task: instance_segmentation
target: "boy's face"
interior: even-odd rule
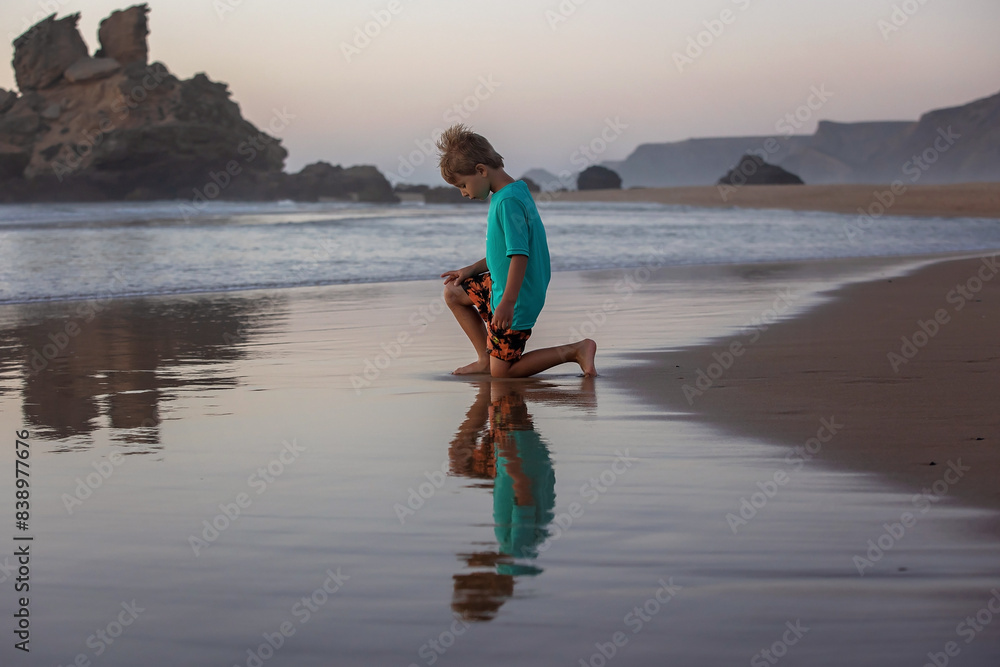
[[[475,199],[486,200],[490,193],[490,186],[487,169],[484,165],[480,164],[476,166],[476,172],[468,175],[457,175],[452,184],[459,188],[463,196],[470,199]]]

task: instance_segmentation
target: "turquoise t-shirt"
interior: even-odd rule
[[[489,207],[486,241],[486,259],[492,282],[492,306],[495,311],[501,300],[506,286],[511,255],[524,255],[528,257],[525,275],[515,306],[511,330],[526,330],[532,328],[543,306],[551,272],[546,235],[538,210],[527,186],[523,181],[516,181],[505,186],[492,195]]]

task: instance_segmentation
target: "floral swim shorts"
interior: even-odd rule
[[[523,330],[516,330],[510,329],[495,331],[491,324],[493,316],[491,301],[491,288],[492,284],[489,272],[485,272],[479,275],[465,280],[461,285],[470,298],[486,325],[487,331],[487,350],[490,356],[509,362],[515,362],[522,356],[527,341],[531,333],[531,329]]]

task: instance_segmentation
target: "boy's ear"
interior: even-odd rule
[[[480,163],[476,165],[476,173],[481,176],[486,177],[488,174],[488,169],[486,165]]]

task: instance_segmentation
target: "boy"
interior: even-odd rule
[[[485,200],[492,194],[488,216],[485,258],[469,266],[443,273],[445,300],[477,352],[477,361],[455,370],[454,374],[490,373],[494,378],[527,377],[566,362],[578,363],[585,376],[597,376],[594,362],[597,346],[591,339],[555,347],[522,352],[543,304],[550,275],[549,255],[544,228],[533,199],[525,183],[512,178],[503,170],[503,159],[485,138],[459,123],[445,131],[437,143],[440,154],[440,169],[444,179],[461,190],[463,197]]]

